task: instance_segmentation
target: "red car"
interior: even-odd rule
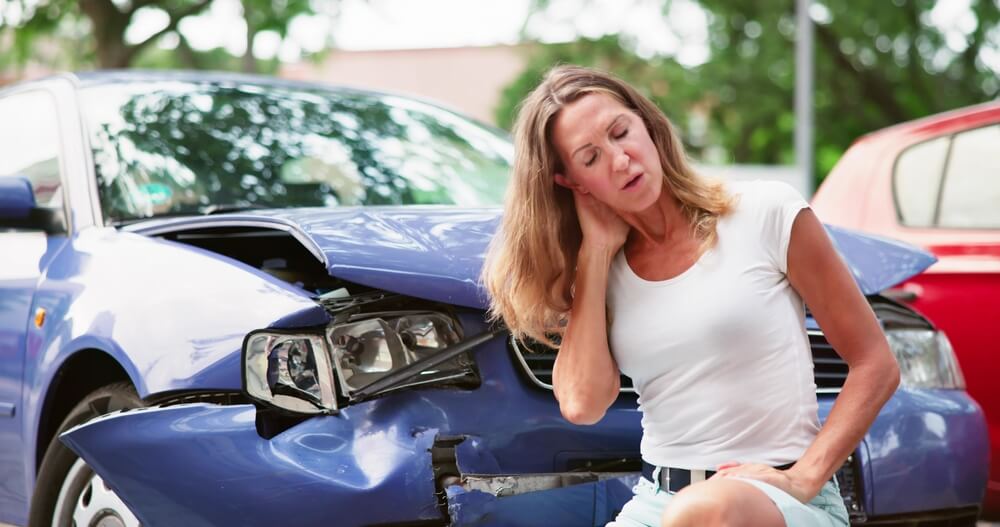
[[[1000,519],[1000,351],[1000,151],[1000,100],[894,126],[862,137],[851,146],[816,193],[811,205],[824,222],[887,236],[924,247],[940,259],[924,273],[885,293],[923,312],[949,335],[965,377],[968,391],[983,408],[989,424],[992,466],[983,510],[984,518]]]

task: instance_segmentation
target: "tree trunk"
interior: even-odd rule
[[[191,47],[183,35],[178,34],[179,40],[177,50],[177,56],[184,67],[188,69],[202,69],[202,64],[195,51]]]
[[[246,73],[256,73],[258,72],[256,59],[253,52],[254,50],[254,39],[257,33],[250,24],[247,20],[246,49],[242,59],[242,71]]]
[[[80,8],[90,21],[92,25],[96,44],[96,53],[99,67],[103,69],[112,68],[125,68],[129,66],[134,55],[133,49],[125,43],[124,34],[130,20],[130,15],[122,12],[109,0],[80,0]]]

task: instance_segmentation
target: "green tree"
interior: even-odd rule
[[[246,40],[246,49],[243,56],[242,70],[246,72],[257,72],[257,61],[253,55],[255,37],[263,31],[272,31],[278,34],[283,40],[286,36],[292,19],[300,14],[312,12],[312,5],[310,0],[241,0],[244,19],[247,25]]]
[[[81,50],[77,42],[72,42],[78,65],[91,64],[101,68],[127,68],[139,61],[141,55],[163,36],[174,33],[178,39],[177,53],[172,65],[199,68],[206,62],[213,66],[219,66],[219,59],[194,51],[178,28],[183,19],[201,14],[208,10],[214,0],[8,0],[0,12],[0,52],[19,64],[27,62],[37,51],[38,44],[57,45],[66,38],[72,39],[79,34],[86,35],[90,42]],[[253,58],[253,39],[261,31],[274,31],[284,38],[292,19],[299,15],[315,13],[312,0],[242,0],[248,45],[241,67],[247,71],[257,71],[258,67]],[[137,13],[144,9],[158,10],[166,15],[167,24],[139,42],[128,42],[126,33],[137,17]],[[161,54],[151,63],[158,64],[166,58]],[[9,43],[11,49],[3,50],[3,42]]]
[[[960,15],[959,28],[943,28],[933,23],[934,0],[897,0],[859,4],[845,0],[814,0],[815,40],[815,172],[821,180],[852,141],[868,132],[899,122],[996,98],[1000,93],[999,73],[984,60],[988,53],[1000,54],[1000,4],[995,0],[971,0],[969,11]],[[651,59],[644,69],[625,40],[604,38],[600,47],[589,43],[542,46],[534,53],[525,72],[504,95],[497,121],[507,126],[516,103],[538,80],[543,71],[558,61],[600,66],[641,85],[679,126],[692,153],[709,160],[743,163],[794,163],[794,69],[795,17],[793,0],[699,0],[709,19],[708,61],[687,70],[668,57]],[[664,0],[665,15],[673,2]],[[656,89],[650,82],[668,83]],[[631,70],[617,69],[626,63]],[[632,71],[652,70],[639,75]]]

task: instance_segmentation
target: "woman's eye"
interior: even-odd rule
[[[585,167],[589,167],[595,162],[597,157],[596,153],[589,158],[589,159],[585,161]]]
[[[623,138],[628,134],[629,130],[630,129],[626,128],[621,131],[612,137],[616,138],[614,139],[619,139]]]

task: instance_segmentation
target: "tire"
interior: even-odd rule
[[[120,410],[142,407],[143,403],[129,382],[109,384],[86,395],[69,413],[60,425],[48,447],[42,460],[31,501],[28,525],[32,527],[82,527],[93,525],[104,527],[138,527],[138,522],[122,501],[104,483],[85,462],[59,440],[59,436],[67,430],[101,415]]]

